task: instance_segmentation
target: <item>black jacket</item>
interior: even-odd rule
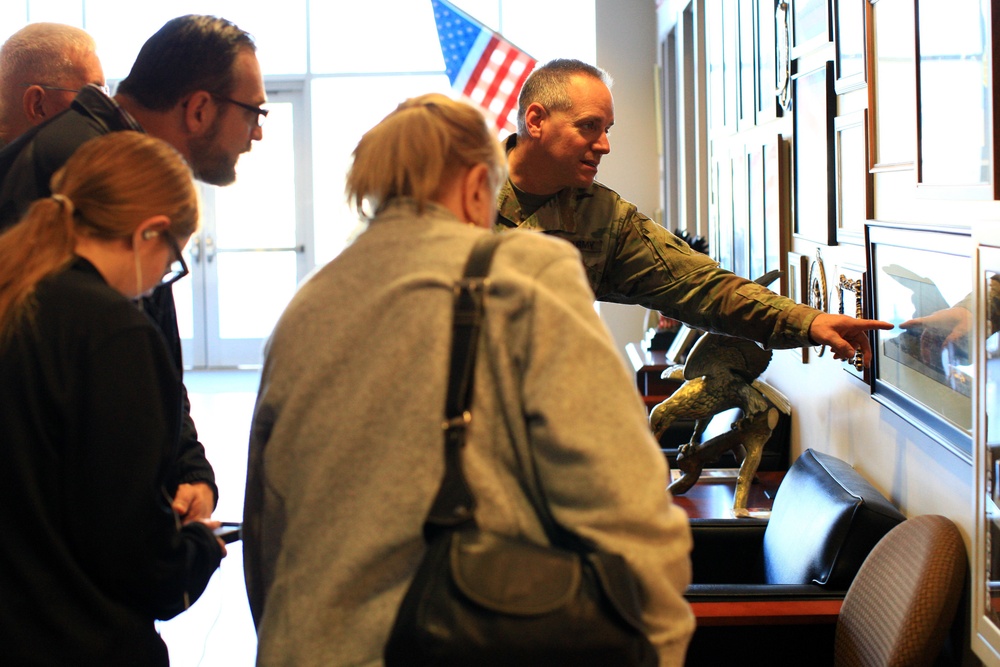
[[[6,509],[0,545],[0,635],[8,664],[57,665],[167,665],[167,651],[154,626],[154,619],[172,617],[198,598],[219,564],[222,552],[210,530],[198,522],[179,528],[168,504],[182,414],[180,378],[156,328],[131,302],[109,287],[91,263],[79,258],[71,268],[41,282],[36,292],[37,306],[32,323],[20,327],[0,354],[0,501]]]
[[[143,131],[137,122],[114,101],[96,86],[88,85],[76,96],[71,108],[23,134],[0,151],[0,232],[16,223],[36,199],[50,195],[50,181],[52,176],[69,158],[77,148],[88,140],[115,131],[128,130]],[[189,412],[191,407],[182,384],[184,410],[180,452],[177,461],[177,483],[206,482],[213,488],[217,501],[218,495],[213,469],[207,460]],[[144,309],[161,331],[178,372],[182,372],[181,345],[172,290],[168,288],[156,290],[145,302]]]

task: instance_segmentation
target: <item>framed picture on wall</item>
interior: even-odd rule
[[[748,192],[748,221],[750,250],[749,273],[748,278],[755,279],[766,272],[767,246],[765,219],[764,156],[763,147],[750,145],[747,150],[746,161]]]
[[[867,109],[835,117],[836,201],[836,231],[838,243],[864,244],[864,223],[873,217],[873,186],[867,154],[868,140]]]
[[[731,164],[733,184],[732,197],[733,202],[732,211],[733,266],[732,271],[738,275],[752,279],[756,277],[750,275],[751,265],[751,244],[748,200],[749,196],[746,152],[742,149],[734,149],[731,159]]]
[[[733,184],[732,161],[726,157],[716,162],[717,178],[717,189],[719,193],[717,234],[715,246],[717,248],[715,258],[724,269],[734,270],[733,251],[733,223],[734,219],[733,204]]]
[[[763,124],[780,116],[781,109],[778,98],[776,14],[774,0],[761,0],[757,3],[756,30],[757,37],[756,78],[758,92],[757,105],[757,124]]]
[[[783,294],[797,303],[808,303],[809,275],[810,260],[808,256],[793,252],[788,252],[785,276],[783,282]],[[804,346],[801,350],[802,356],[802,363],[809,363],[809,348]]]
[[[750,185],[752,278],[756,278],[766,272],[781,268],[784,236],[784,199],[787,188],[783,187],[784,181],[784,164],[781,136],[777,136],[772,140],[755,149],[748,157],[748,164]]]
[[[738,128],[741,115],[741,100],[739,92],[740,82],[739,19],[738,5],[734,3],[720,3],[719,12],[722,16],[722,62],[725,91],[724,96],[725,120],[725,127],[734,132]]]
[[[833,273],[836,278],[834,282],[833,299],[836,312],[859,319],[868,318],[868,308],[869,298],[866,294],[867,288],[864,268],[845,264],[836,266]],[[870,368],[864,366],[860,350],[853,360],[844,361],[843,366],[847,373],[870,386]]]
[[[744,2],[738,4],[738,36],[740,105],[739,128],[744,129],[756,125],[757,97],[757,70],[755,38],[755,26],[756,16],[753,3]]]
[[[833,0],[834,5],[835,39],[835,63],[836,79],[835,88],[838,95],[863,87],[866,83],[865,48],[866,4],[857,0]]]
[[[970,336],[972,279],[971,240],[969,233],[955,230],[943,231],[876,222],[866,224],[867,272],[870,281],[871,317],[895,324],[894,330],[871,332],[874,362],[871,374],[872,397],[964,460],[971,461],[972,393],[974,374]]]
[[[835,170],[834,153],[831,146],[834,136],[833,111],[835,104],[835,95],[833,87],[833,64],[827,61],[823,66],[797,75],[793,80],[795,209],[794,232],[797,236],[825,245],[835,245],[837,241],[835,230],[836,209],[834,176]]]
[[[916,81],[913,43],[916,38],[915,31],[914,2],[899,0],[871,0],[867,11],[867,30],[871,37],[868,43],[871,50],[867,53],[869,113],[871,148],[869,158],[872,171],[908,170],[914,168],[916,127]]]
[[[918,36],[917,71],[917,107],[919,128],[917,151],[918,194],[936,198],[949,197],[996,199],[998,194],[993,160],[996,155],[997,128],[991,93],[995,89],[996,75],[991,70],[990,46],[991,42],[990,4],[994,10],[1000,9],[998,0],[952,0],[948,3],[918,2],[916,22]]]
[[[707,78],[708,93],[711,100],[709,107],[709,126],[714,131],[723,129],[726,123],[725,112],[726,82],[724,74],[724,43],[722,27],[722,2],[711,2],[706,4],[706,44]]]
[[[817,48],[829,42],[831,38],[828,0],[796,0],[791,2],[792,16],[792,45],[791,56],[796,58]]]

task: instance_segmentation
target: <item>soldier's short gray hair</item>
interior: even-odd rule
[[[585,76],[600,80],[610,89],[613,82],[611,75],[603,69],[575,59],[554,59],[536,68],[529,76],[523,85],[518,98],[517,131],[520,138],[527,135],[525,119],[526,109],[533,103],[541,104],[548,111],[566,111],[572,108],[572,101],[567,91],[567,84],[573,76]]]

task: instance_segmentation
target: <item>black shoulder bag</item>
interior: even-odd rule
[[[461,469],[461,454],[469,422],[476,349],[488,284],[488,268],[501,237],[491,235],[476,243],[456,290],[451,363],[445,415],[445,470],[443,481],[423,527],[428,547],[398,611],[384,654],[387,667],[431,665],[520,666],[657,665],[657,656],[644,631],[637,588],[631,571],[620,556],[595,549],[574,533],[561,527],[551,515],[532,473],[529,485],[535,506],[553,546],[543,546],[515,537],[479,530],[474,517],[475,502]]]

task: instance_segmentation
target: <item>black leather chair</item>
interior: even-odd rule
[[[778,487],[769,520],[693,519],[693,581],[685,596],[692,603],[782,602],[786,608],[799,601],[841,600],[870,551],[887,532],[905,519],[898,509],[845,461],[808,449],[793,464]],[[832,652],[800,661],[819,646],[832,648],[836,614],[822,622],[810,622],[807,614],[768,620],[752,612],[753,605],[734,605],[732,616],[722,621],[727,625],[708,626],[700,622],[688,654],[687,665],[748,664],[832,664]],[[748,654],[747,649],[756,646],[762,651],[759,655]],[[781,625],[790,621],[801,625]]]

